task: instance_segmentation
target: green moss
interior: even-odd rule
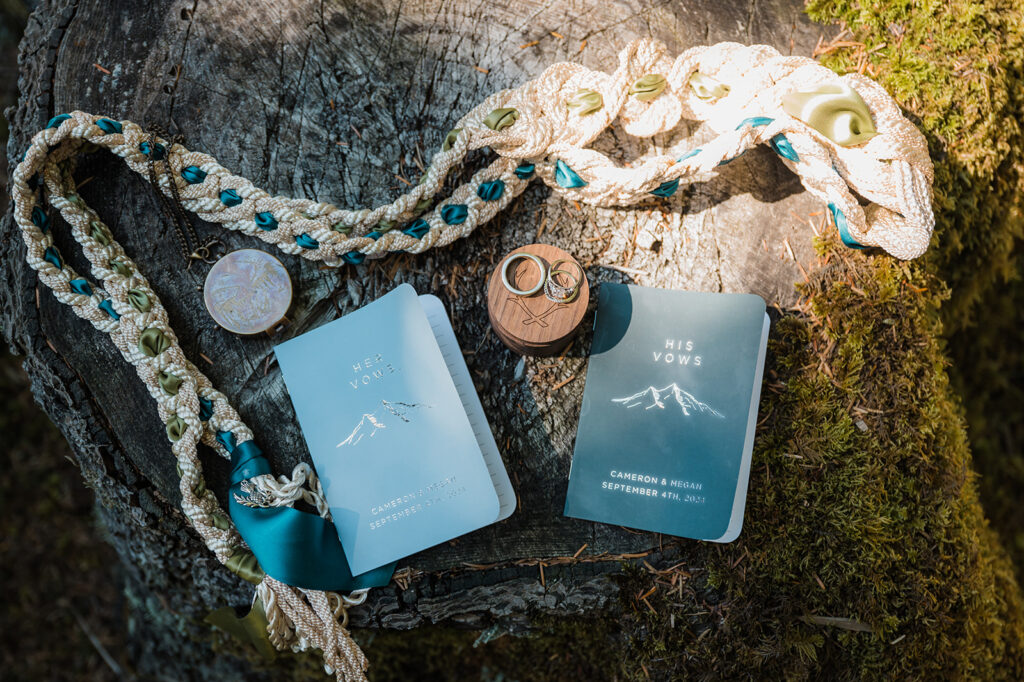
[[[745,571],[723,568],[720,580],[734,594],[769,608],[772,618],[748,627],[768,643],[762,665],[769,665],[777,655],[788,673],[810,674],[812,660],[826,669],[850,671],[852,676],[928,677],[939,673],[1020,679],[1023,652],[1021,598],[1007,557],[986,527],[973,478],[970,455],[956,397],[950,387],[940,337],[939,303],[948,295],[941,283],[921,267],[897,263],[883,256],[868,258],[832,253],[830,265],[807,291],[813,323],[791,317],[778,326],[774,348],[780,393],[762,400],[764,428],[755,461],[763,468],[751,484],[764,495],[753,499],[744,544],[752,548]],[[855,633],[803,622],[807,615],[849,618],[870,626],[872,633]]]
[[[1019,500],[1024,484],[1024,360],[1024,329],[1020,312],[1024,307],[1024,249],[1020,240],[1024,229],[1024,134],[1021,127],[1024,108],[1024,8],[1017,2],[1004,0],[949,2],[901,3],[866,8],[854,2],[810,2],[807,11],[819,21],[844,21],[870,52],[870,71],[917,120],[928,139],[935,166],[936,237],[924,263],[950,286],[951,296],[942,311],[952,362],[951,377],[964,403],[985,509],[1015,560],[1019,576],[1024,565],[1024,517]],[[858,57],[856,49],[838,49],[825,62],[841,72],[854,68]]]

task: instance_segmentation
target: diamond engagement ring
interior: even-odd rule
[[[572,302],[578,296],[585,275],[582,266],[574,260],[568,259],[559,259],[550,266],[547,279],[544,284],[545,296],[552,301],[565,304]],[[560,264],[571,264],[579,271],[577,276],[567,270],[559,269]],[[567,286],[557,282],[557,275],[562,275],[570,281],[571,285]]]

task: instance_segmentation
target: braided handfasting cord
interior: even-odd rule
[[[603,74],[569,62],[550,66],[536,81],[491,95],[459,121],[417,185],[388,205],[353,211],[310,200],[272,196],[219,165],[213,157],[152,137],[134,123],[77,112],[56,116],[35,137],[13,174],[14,217],[26,242],[28,262],[57,298],[110,337],[153,396],[181,471],[182,510],[219,561],[255,583],[267,614],[271,641],[279,648],[318,648],[339,680],[362,680],[367,661],[338,619],[349,602],[337,594],[291,587],[263,574],[211,491],[205,489],[196,446],[201,441],[225,455],[228,443],[247,443],[253,436],[226,399],[184,355],[157,296],[96,213],[78,197],[72,175],[75,155],[85,148],[104,147],[123,159],[132,170],[147,178],[151,161],[168,164],[157,183],[166,196],[176,189],[184,208],[211,222],[258,237],[286,252],[337,266],[394,251],[417,253],[453,242],[496,215],[525,189],[534,174],[566,198],[600,206],[626,205],[673,194],[681,183],[709,179],[718,167],[760,143],[770,145],[810,192],[827,203],[844,242],[853,247],[879,246],[899,258],[915,258],[926,249],[932,232],[931,192],[932,168],[924,139],[879,85],[857,74],[840,77],[808,58],[782,56],[771,47],[727,43],[689,49],[673,60],[656,40],[639,40],[622,50],[616,72]],[[698,149],[673,148],[624,168],[587,146],[616,119],[631,136],[648,137],[673,130],[682,118],[705,121],[720,135]],[[313,471],[301,464],[290,479],[263,475],[250,480],[270,505],[290,505],[302,498],[329,515]],[[75,273],[54,246],[47,213],[37,200],[39,191],[68,223],[102,287]],[[499,157],[431,210],[448,172],[463,162],[468,151],[487,146]]]

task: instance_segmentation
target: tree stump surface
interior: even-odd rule
[[[334,271],[279,253],[297,292],[287,328],[276,336],[238,337],[218,328],[205,311],[201,289],[208,265],[187,267],[151,187],[108,154],[83,157],[76,174],[84,200],[96,209],[160,295],[185,352],[233,402],[280,475],[309,457],[272,351],[273,345],[356,309],[403,282],[440,297],[448,310],[520,501],[512,518],[401,561],[400,579],[350,612],[354,626],[401,629],[439,622],[527,631],[534,613],[574,616],[611,604],[622,555],[646,553],[652,565],[662,561],[660,536],[563,517],[562,509],[585,375],[593,301],[578,338],[558,361],[526,359],[522,378],[515,375],[518,358],[488,330],[486,278],[504,253],[538,240],[565,249],[585,265],[590,282],[621,281],[668,288],[759,293],[770,305],[789,306],[814,255],[808,218],[824,209],[768,149],[759,148],[723,168],[718,179],[682,188],[672,199],[625,210],[568,205],[537,182],[499,218],[457,243],[419,256],[399,255]],[[644,35],[664,40],[671,53],[724,40],[773,45],[785,54],[810,55],[823,28],[810,24],[798,0],[667,2],[472,3],[456,0],[441,2],[168,1],[43,0],[29,21],[20,56],[20,105],[7,112],[12,131],[8,154],[12,163],[52,115],[76,109],[165,128],[272,193],[305,196],[357,209],[389,201],[414,181],[460,115],[492,92],[535,78],[550,63],[569,60],[611,73],[626,42]],[[175,462],[150,397],[111,343],[38,286],[9,213],[2,222],[2,326],[16,352],[22,353],[38,400],[70,442],[112,542],[126,563],[129,596],[170,630],[192,628],[211,609],[250,601],[252,588],[221,567],[186,524],[180,509]],[[697,146],[710,131],[686,121],[673,133],[638,141],[613,128],[594,145],[623,162],[690,135]],[[200,656],[203,646],[177,634],[160,650],[196,678],[235,671],[238,661]],[[203,455],[207,484],[225,499],[228,465],[210,451]],[[196,220],[201,237],[216,236],[230,249],[267,247]],[[62,220],[54,219],[55,243],[80,272],[87,271]],[[477,169],[486,154],[477,151],[459,181]],[[543,583],[536,564],[548,559]]]

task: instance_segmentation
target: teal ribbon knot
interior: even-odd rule
[[[389,583],[396,565],[392,563],[356,576],[352,575],[334,525],[317,514],[305,512],[291,507],[250,507],[237,500],[246,497],[241,488],[242,482],[255,476],[272,473],[269,463],[253,440],[236,444],[234,433],[218,431],[217,438],[231,454],[232,467],[229,494],[229,512],[241,536],[246,542],[265,573],[286,584],[305,589],[344,591],[383,586]]]

